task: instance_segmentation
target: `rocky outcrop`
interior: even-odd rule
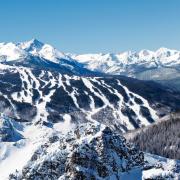
[[[125,172],[132,170],[134,168],[141,168],[144,163],[144,157],[143,153],[139,151],[135,148],[126,142],[125,138],[111,131],[111,129],[107,127],[103,126],[99,124],[84,124],[79,126],[73,131],[70,132],[66,135],[59,135],[55,134],[49,137],[48,141],[41,145],[31,158],[31,159],[23,169],[22,171],[10,176],[10,179],[77,179],[108,179],[113,176],[118,178],[119,174]]]

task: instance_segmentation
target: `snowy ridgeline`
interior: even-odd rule
[[[66,54],[61,52],[49,44],[45,44],[41,42],[36,39],[31,40],[26,42],[14,43],[10,42],[8,43],[0,43],[0,54],[1,62],[8,61],[14,61],[25,58],[29,56],[36,56],[50,61],[56,63],[60,63],[62,58],[63,59],[69,60],[75,63],[85,67],[91,70],[100,71],[105,73],[118,74],[126,71],[129,66],[134,65],[134,67],[130,67],[133,74],[133,69],[135,70],[137,65],[138,67],[147,69],[156,67],[157,68],[161,66],[172,67],[180,65],[180,51],[176,50],[173,50],[165,48],[161,48],[156,51],[145,50],[145,49],[138,52],[127,51],[122,53],[112,54],[109,53],[105,54],[100,53],[98,54],[84,54],[80,55]]]
[[[22,139],[16,139],[12,142],[5,141],[0,143],[0,180],[13,179],[70,179],[87,179],[91,178],[98,179],[136,179],[134,180],[153,178],[157,179],[158,178],[165,179],[169,178],[178,179],[180,165],[178,161],[170,160],[149,154],[145,154],[139,151],[127,142],[124,138],[107,127],[98,123],[88,123],[77,126],[75,125],[69,127],[69,116],[65,115],[65,124],[59,124],[52,127],[48,127],[43,125],[34,125],[30,123],[20,123],[21,125],[14,124],[14,121],[7,118],[3,121],[9,122],[15,131],[21,134]]]
[[[104,54],[100,53],[96,54],[84,54],[76,55],[68,53],[66,54],[61,52],[49,44],[45,44],[35,39],[26,42],[14,43],[0,43],[0,62],[10,64],[17,64],[27,66],[37,65],[41,67],[52,68],[58,71],[69,72],[76,74],[87,75],[85,74],[93,75],[99,73],[103,73],[113,75],[123,75],[133,77],[140,79],[151,80],[157,80],[166,85],[167,83],[162,81],[168,81],[167,85],[176,86],[179,88],[180,68],[180,51],[165,48],[161,48],[156,51],[144,50],[137,52],[128,51],[115,54],[111,53]],[[169,81],[169,80],[173,80],[175,81]]]

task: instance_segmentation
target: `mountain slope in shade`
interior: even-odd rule
[[[135,130],[124,135],[126,138],[128,140],[134,144],[141,150],[150,153],[173,159],[179,159],[180,161],[180,148],[179,150],[180,144],[179,132],[180,126],[180,112],[175,112],[177,113],[171,113],[171,114],[164,117],[162,119],[151,125],[137,130]]]
[[[55,123],[62,121],[65,114],[69,114],[73,122],[80,123],[90,121],[98,121],[118,130],[123,132],[145,126],[150,124],[157,120],[159,116],[162,116],[170,112],[178,109],[180,105],[180,94],[173,91],[153,82],[146,82],[120,76],[98,77],[84,77],[64,75],[54,72],[43,70],[29,69],[31,68],[1,65],[0,70],[0,83],[1,87],[0,92],[0,111],[5,112],[10,116],[17,119],[17,121],[26,121],[40,123],[46,122]]]
[[[146,126],[154,122],[160,117],[165,115],[180,108],[180,94],[170,89],[153,82],[140,81],[136,79],[129,78],[121,76],[100,75],[83,68],[80,64],[78,64],[71,59],[59,59],[59,64],[50,60],[42,58],[39,54],[45,45],[37,40],[33,40],[28,42],[13,44],[17,48],[22,49],[26,54],[25,58],[7,61],[3,61],[0,65],[0,111],[19,121],[40,123],[44,123],[49,125],[63,121],[63,115],[68,114],[72,120],[78,123],[93,121],[97,121],[113,128],[121,132],[124,132]],[[123,55],[132,54],[129,52]],[[1,44],[2,46],[6,46],[6,44]],[[57,51],[55,48],[53,52]],[[164,52],[162,49],[160,52]]]

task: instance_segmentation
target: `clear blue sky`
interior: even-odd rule
[[[118,52],[126,50],[132,50],[149,49],[153,50],[163,46],[170,48],[180,49],[180,0],[0,0],[0,42],[6,42],[11,41],[18,42],[36,38],[42,41],[53,45],[60,50],[67,52],[78,53],[109,52]]]

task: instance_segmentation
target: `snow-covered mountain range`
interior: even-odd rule
[[[141,52],[135,52],[129,51],[116,54],[108,53],[110,54],[92,54],[72,55],[71,57],[81,63],[88,69],[93,71],[106,73],[116,75],[123,75],[140,79],[145,80],[154,80],[159,82],[164,85],[169,86],[177,90],[180,90],[180,51],[165,48],[161,48],[156,51],[144,50],[139,51]]]
[[[21,43],[0,43],[0,159],[0,179],[4,180],[9,179],[41,179],[87,179],[91,177],[97,179],[113,179],[132,177],[145,178],[167,178],[171,177],[178,178],[179,174],[179,162],[165,159],[151,155],[144,154],[124,141],[126,140],[120,135],[130,130],[134,130],[152,124],[160,118],[174,111],[180,109],[180,93],[155,82],[140,80],[120,75],[136,77],[137,73],[146,73],[150,71],[164,72],[169,69],[174,71],[179,72],[179,52],[173,50],[161,49],[156,52],[144,51],[137,53],[128,52],[117,55],[113,54],[79,55],[73,55],[62,53],[55,48],[49,45],[35,39]],[[171,77],[171,73],[163,75]],[[162,166],[157,165],[159,160]],[[167,162],[171,165],[167,167]]]
[[[0,98],[1,102],[0,107],[0,111],[5,113],[19,121],[27,121],[39,123],[47,122],[52,123],[63,121],[63,116],[69,114],[75,123],[80,123],[90,121],[97,121],[105,124],[119,131],[123,132],[151,124],[160,117],[165,115],[180,108],[180,94],[153,82],[147,82],[120,76],[93,77],[78,76],[65,74],[61,74],[58,72],[26,67],[12,66],[1,64],[0,67]]]
[[[105,54],[101,53],[97,54],[84,54],[76,55],[68,53],[63,53],[52,46],[48,44],[44,44],[36,39],[31,40],[26,42],[16,43],[0,43],[0,62],[11,64],[27,65],[31,65],[37,64],[42,67],[50,67],[60,71],[85,75],[85,74],[102,73],[114,75],[123,75],[140,79],[145,80],[154,80],[178,90],[180,89],[180,51],[164,48],[160,48],[155,51],[146,50],[142,50],[138,52],[128,51],[120,53],[109,53]]]
[[[139,66],[139,68],[151,69],[155,68],[166,67],[170,67],[179,69],[180,67],[180,51],[168,49],[166,48],[161,48],[156,51],[144,50],[139,51],[141,52],[134,52],[130,51],[124,52],[117,54],[107,53],[109,54],[90,54],[74,55],[70,56],[72,57],[77,60],[77,61],[86,65],[88,69],[97,71],[101,71],[105,73],[114,74],[125,74],[130,73],[129,76],[133,75],[134,73],[138,73],[138,69],[136,69],[137,67],[133,69],[133,66]]]
[[[0,52],[1,62],[8,61],[15,61],[24,58],[31,55],[36,56],[51,61],[55,63],[60,63],[60,59],[70,60],[74,59],[83,64],[89,69],[95,71],[101,71],[104,73],[115,74],[119,74],[126,71],[127,67],[136,64],[149,69],[157,67],[172,67],[179,68],[180,62],[180,51],[165,48],[161,48],[156,51],[144,50],[139,51],[141,52],[135,52],[129,51],[116,54],[109,53],[105,54],[100,53],[98,54],[89,54],[75,55],[68,53],[67,54],[63,53],[52,46],[48,44],[44,44],[36,39],[31,40],[26,42],[15,43],[9,42],[11,43],[0,43]]]

